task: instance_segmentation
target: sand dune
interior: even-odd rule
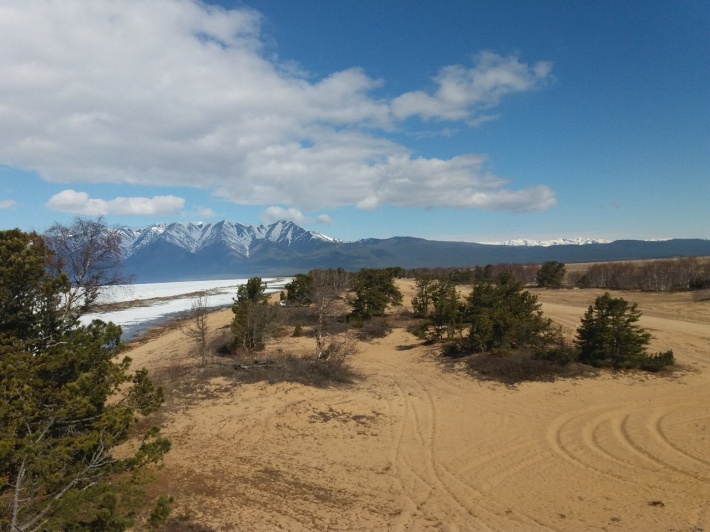
[[[655,335],[654,349],[673,349],[683,368],[671,378],[642,374],[604,374],[598,378],[523,384],[515,388],[480,382],[439,362],[437,357],[404,330],[396,329],[384,339],[362,344],[352,363],[364,378],[352,386],[317,389],[294,384],[238,384],[225,377],[212,379],[190,398],[176,393],[164,429],[174,443],[153,489],[178,497],[177,514],[189,509],[194,522],[218,530],[710,530],[710,302],[693,303],[688,295],[629,294],[627,299],[639,301],[645,325]],[[572,330],[596,295],[595,291],[539,291],[547,315]],[[184,363],[186,341],[179,331],[173,331],[130,352],[136,364],[153,368]],[[312,340],[286,338],[268,349],[310,349]],[[214,325],[228,323],[230,311],[212,315]]]

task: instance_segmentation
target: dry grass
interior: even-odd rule
[[[151,375],[155,383],[165,389],[167,401],[164,410],[173,410],[176,404],[186,400],[197,401],[213,396],[215,379],[220,378],[235,385],[265,382],[272,384],[281,382],[298,383],[308,386],[323,387],[352,384],[363,378],[351,365],[348,359],[354,352],[353,345],[339,346],[331,345],[332,355],[327,359],[318,359],[311,354],[282,352],[284,351],[247,353],[235,356],[213,356],[205,367],[199,366],[196,359],[184,358],[174,360],[154,370]]]
[[[355,330],[355,334],[358,340],[365,341],[370,341],[388,336],[392,331],[393,328],[388,317],[379,317],[368,320],[360,327]]]
[[[465,368],[479,380],[497,382],[505,385],[514,387],[524,382],[553,382],[562,378],[571,379],[595,377],[599,374],[599,370],[583,364],[576,363],[560,364],[532,357],[528,352],[517,352],[505,355],[495,355],[486,353],[476,354],[457,360],[463,363]]]

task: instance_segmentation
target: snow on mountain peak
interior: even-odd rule
[[[576,245],[599,244],[603,244],[611,242],[610,240],[600,239],[574,238],[555,238],[557,239],[545,240],[523,239],[517,239],[495,242],[483,242],[483,244],[494,245],[517,246],[537,246],[546,247],[560,245]]]
[[[217,245],[225,245],[243,256],[248,257],[253,246],[265,241],[290,246],[300,242],[307,243],[314,240],[331,243],[339,241],[316,232],[307,231],[290,221],[280,220],[267,226],[244,225],[230,221],[224,220],[215,223],[193,222],[176,222],[136,228],[126,227],[119,228],[122,235],[122,245],[124,257],[128,257],[147,245],[159,240],[175,245],[192,253],[196,253],[208,246]]]

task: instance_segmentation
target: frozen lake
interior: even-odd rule
[[[237,287],[247,282],[246,277],[238,279],[121,285],[105,288],[100,299],[101,304],[128,302],[135,303],[129,308],[119,310],[87,314],[81,317],[82,324],[97,319],[113,322],[123,328],[123,340],[129,340],[152,326],[158,325],[190,309],[197,293],[205,293],[210,307],[215,309],[231,306],[237,291]],[[266,293],[280,292],[293,278],[287,277],[261,279],[267,284]]]

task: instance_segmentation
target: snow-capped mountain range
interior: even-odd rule
[[[171,244],[194,254],[212,245],[223,244],[245,257],[249,257],[252,249],[265,241],[292,246],[310,242],[314,240],[326,242],[336,242],[336,240],[316,232],[307,231],[290,221],[282,220],[266,226],[244,225],[234,222],[224,220],[216,223],[190,222],[178,222],[155,224],[141,228],[120,227],[124,257],[129,257],[148,245],[160,242]]]
[[[205,248],[220,243],[225,245],[235,252],[248,258],[252,249],[266,241],[290,247],[312,242],[335,243],[341,242],[318,232],[308,231],[291,221],[283,220],[267,225],[245,225],[235,222],[224,220],[215,223],[195,222],[181,222],[159,223],[143,227],[120,227],[124,257],[129,257],[148,245],[160,242],[172,244],[193,254],[198,253]],[[579,245],[609,243],[609,240],[576,238],[558,238],[551,240],[515,239],[498,242],[484,242],[480,244],[504,246],[536,246],[547,247],[557,245]],[[364,239],[359,242],[366,242],[373,239]]]
[[[364,239],[354,242],[342,242],[317,232],[305,230],[293,222],[281,220],[269,225],[245,225],[229,221],[212,223],[194,222],[179,222],[156,224],[139,228],[121,227],[125,274],[133,275],[136,282],[151,282],[208,279],[228,279],[255,275],[262,276],[294,275],[315,268],[341,268],[352,270],[398,266],[405,268],[461,267],[505,263],[522,263],[539,264],[551,260],[563,262],[586,262],[690,256],[710,256],[710,240],[694,239],[678,239],[666,241],[608,241],[584,239],[527,240],[523,239],[494,243],[448,242],[409,237],[396,237],[384,239]]]
[[[516,239],[497,242],[484,242],[482,243],[493,245],[516,246],[539,246],[546,247],[558,245],[582,245],[593,244],[610,243],[612,240],[600,239],[572,238],[558,238],[550,240]]]

